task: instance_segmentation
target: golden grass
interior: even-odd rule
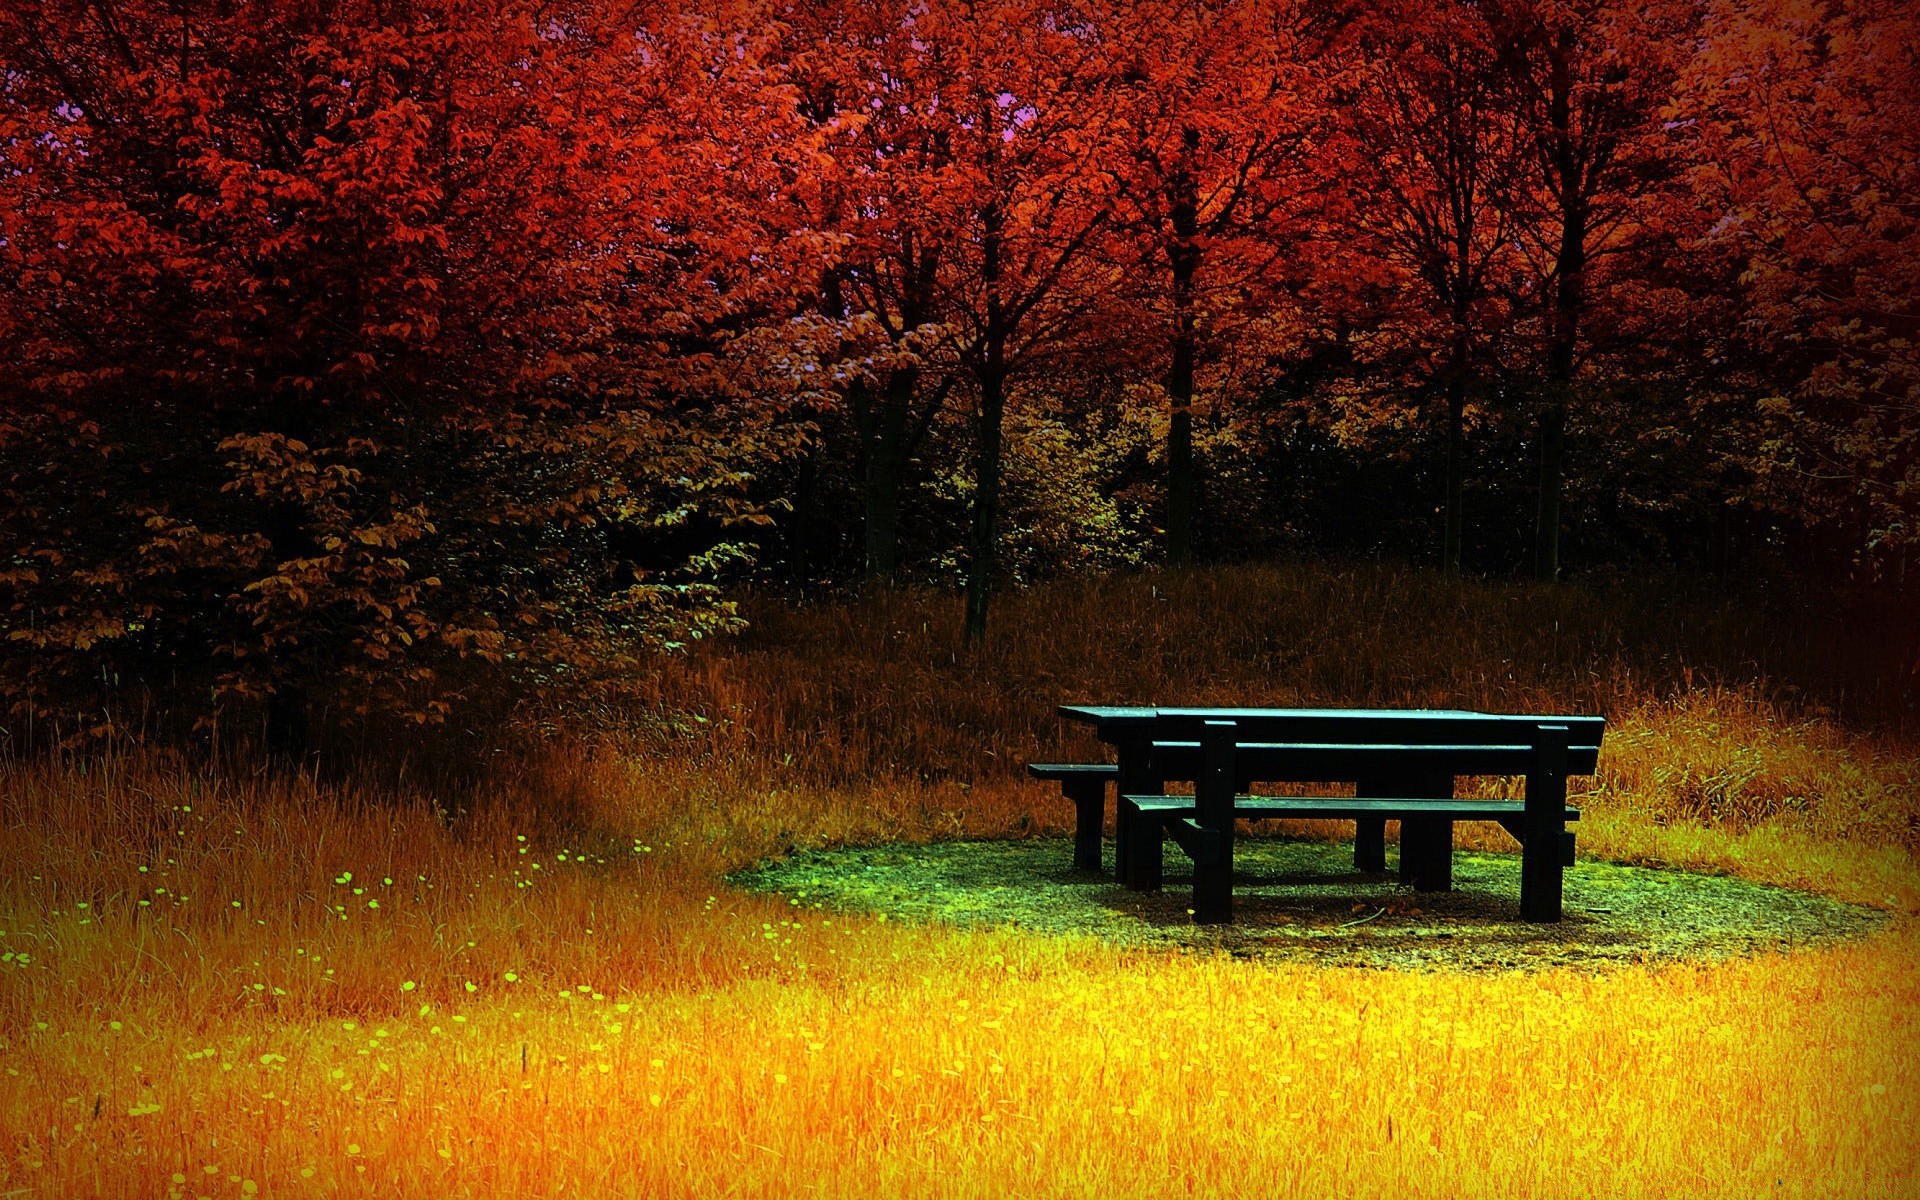
[[[1060,629],[1008,631],[1053,645],[1009,655],[1024,680],[859,637],[847,608],[782,617],[791,646],[839,638],[881,649],[804,662],[767,642],[692,662],[662,690],[708,688],[709,734],[646,741],[644,754],[568,753],[478,796],[452,821],[423,798],[221,775],[162,757],[0,768],[0,1196],[585,1195],[1920,1196],[1920,921],[1912,843],[1916,767],[1904,746],[1776,705],[1760,685],[1667,690],[1598,683],[1616,718],[1581,839],[1585,852],[1697,865],[1826,891],[1900,913],[1890,931],[1858,944],[1702,967],[1484,975],[1323,970],[1113,949],[1088,941],[910,927],[728,892],[718,874],[789,845],[1065,829],[1064,805],[997,766],[946,772],[941,756],[984,747],[1014,753],[1053,736],[1036,711],[1086,682]],[[1049,626],[1139,601],[1121,590],[1051,603]],[[971,669],[974,700],[913,699],[927,679]],[[1516,686],[1571,704],[1553,671]],[[967,731],[936,729],[962,703],[979,707]],[[782,766],[781,728],[815,761]]]

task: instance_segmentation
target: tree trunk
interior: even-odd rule
[[[1552,389],[1540,419],[1540,466],[1536,520],[1535,579],[1541,582],[1554,582],[1558,579],[1560,517],[1563,483],[1564,434],[1567,408],[1564,385],[1550,385]]]
[[[996,556],[996,535],[1001,469],[1002,422],[1004,407],[1004,380],[997,371],[982,371],[976,433],[975,500],[970,536],[970,566],[967,584],[965,634],[967,642],[977,643],[984,639]]]
[[[298,683],[283,680],[267,698],[264,731],[265,748],[269,766],[276,771],[282,770],[301,771],[306,765],[312,744],[309,714],[309,696],[306,688]]]
[[[889,376],[878,416],[866,445],[865,498],[865,574],[869,581],[891,583],[898,574],[898,534],[903,486],[910,450],[909,442],[913,395],[919,372],[908,369],[895,369]]]
[[[1167,454],[1168,464],[1166,550],[1169,566],[1184,567],[1191,561],[1194,516],[1197,506],[1197,481],[1193,465],[1191,400],[1192,396],[1192,358],[1191,333],[1176,334],[1173,365],[1168,388],[1171,404]]]
[[[1194,391],[1195,328],[1193,294],[1200,254],[1197,238],[1198,196],[1192,157],[1198,146],[1198,131],[1191,128],[1184,131],[1184,155],[1180,169],[1171,180],[1170,211],[1173,239],[1168,248],[1172,280],[1173,330],[1172,357],[1166,383],[1170,404],[1167,459],[1166,549],[1169,566],[1180,567],[1191,562],[1194,518],[1198,499],[1198,485],[1193,462],[1191,405]]]
[[[298,771],[304,768],[313,750],[308,679],[321,678],[327,654],[310,639],[299,647],[303,653],[286,662],[284,672],[272,682],[274,690],[267,696],[263,734],[269,769]],[[273,558],[276,564],[313,556],[321,550],[307,523],[308,514],[300,502],[288,500],[272,504],[264,523]],[[317,656],[322,665],[311,673],[307,663]]]
[[[889,448],[882,448],[869,459],[865,491],[865,577],[869,582],[890,584],[896,579],[898,567],[898,534],[901,498],[902,466]]]
[[[819,500],[819,466],[823,446],[810,438],[801,448],[796,461],[791,510],[786,525],[788,529],[788,570],[793,578],[807,584],[823,568],[830,571],[833,567],[831,545],[820,545],[814,531],[822,524]],[[644,553],[637,538],[636,543],[621,556],[637,558]],[[636,582],[639,576],[636,568],[633,578]]]
[[[1540,439],[1541,452],[1535,550],[1535,577],[1542,582],[1557,581],[1560,565],[1560,524],[1564,475],[1564,440],[1573,384],[1579,323],[1583,314],[1588,213],[1583,163],[1571,126],[1570,33],[1550,45],[1548,115],[1552,131],[1551,181],[1560,208],[1561,234],[1556,266],[1557,286],[1550,311],[1546,405],[1541,414]]]
[[[1464,405],[1467,382],[1465,357],[1466,349],[1462,341],[1456,341],[1446,389],[1447,411],[1443,552],[1443,570],[1446,577],[1457,579],[1461,573],[1463,521]]]
[[[1006,320],[1000,286],[1004,220],[997,205],[988,205],[982,215],[982,278],[985,294],[986,316],[981,345],[974,363],[979,393],[976,429],[975,493],[970,538],[964,640],[975,645],[984,641],[995,561],[997,513],[999,499],[1006,374]]]

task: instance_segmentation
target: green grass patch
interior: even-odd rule
[[[1188,912],[1191,876],[1180,853],[1168,850],[1164,891],[1136,894],[1110,878],[1071,870],[1071,843],[1062,839],[935,842],[807,851],[728,876],[737,888],[782,894],[805,905],[961,926],[1008,926],[1044,934],[1088,936],[1120,945],[1231,953],[1235,956],[1381,968],[1523,969],[1562,966],[1604,968],[1637,962],[1708,960],[1792,948],[1870,933],[1887,919],[1879,910],[1726,876],[1586,861],[1565,874],[1565,920],[1534,926],[1519,921],[1519,855],[1455,851],[1453,892],[1419,893],[1398,885],[1391,847],[1387,874],[1356,872],[1350,844],[1256,837],[1236,841],[1235,923],[1220,927],[1195,926]]]

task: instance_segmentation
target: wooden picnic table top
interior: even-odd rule
[[[1074,705],[1060,705],[1057,712],[1064,718],[1098,725],[1154,722],[1162,716],[1230,720],[1283,718],[1318,719],[1387,718],[1446,719],[1508,717],[1512,720],[1537,720],[1542,719],[1455,709],[1269,708],[1247,707],[1135,706]]]
[[[1080,705],[1066,704],[1056,710],[1063,719],[1094,725],[1102,738],[1115,733],[1134,735],[1157,726],[1196,728],[1198,722],[1220,720],[1243,722],[1253,727],[1284,725],[1307,735],[1342,727],[1361,726],[1369,735],[1395,728],[1417,733],[1420,740],[1455,729],[1472,730],[1467,737],[1477,740],[1492,730],[1532,728],[1542,725],[1567,724],[1575,733],[1595,733],[1605,728],[1605,718],[1596,715],[1493,713],[1462,709],[1292,708]]]
[[[1540,726],[1565,725],[1578,774],[1591,772],[1606,725],[1604,716],[1494,713],[1455,709],[1358,709],[1084,705],[1070,704],[1058,708],[1061,718],[1094,726],[1096,737],[1117,747],[1122,764],[1134,763],[1150,743],[1171,751],[1195,748],[1205,721],[1236,721],[1248,749],[1287,755],[1300,762],[1327,757],[1384,766],[1388,759],[1406,759],[1408,768],[1449,752],[1460,756],[1529,750]],[[1508,767],[1492,760],[1471,770],[1463,764],[1462,773],[1507,773]]]

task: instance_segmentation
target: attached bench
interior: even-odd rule
[[[1591,771],[1603,722],[1588,717],[1524,726],[1505,719],[1484,728],[1499,740],[1405,743],[1241,741],[1243,724],[1230,719],[1200,719],[1199,740],[1153,742],[1156,774],[1196,780],[1194,796],[1123,793],[1117,805],[1124,859],[1120,878],[1130,887],[1149,891],[1160,887],[1162,834],[1169,835],[1194,862],[1194,912],[1197,923],[1231,922],[1234,820],[1275,818],[1356,820],[1356,867],[1384,871],[1384,821],[1397,818],[1402,824],[1401,880],[1421,891],[1451,890],[1452,823],[1457,820],[1494,820],[1522,844],[1521,916],[1532,923],[1561,919],[1563,869],[1573,864],[1574,840],[1564,825],[1579,818],[1579,810],[1566,804],[1566,776]],[[1253,779],[1301,781],[1359,780],[1356,797],[1238,795],[1239,788]],[[1524,801],[1463,800],[1452,797],[1454,777],[1461,775],[1524,775],[1526,782]],[[1573,727],[1594,744],[1569,747]]]
[[[1076,819],[1073,865],[1075,869],[1098,873],[1101,869],[1101,842],[1107,783],[1118,780],[1119,770],[1115,764],[1074,763],[1036,764],[1028,764],[1028,771],[1035,778],[1059,782],[1064,797],[1076,806]]]

